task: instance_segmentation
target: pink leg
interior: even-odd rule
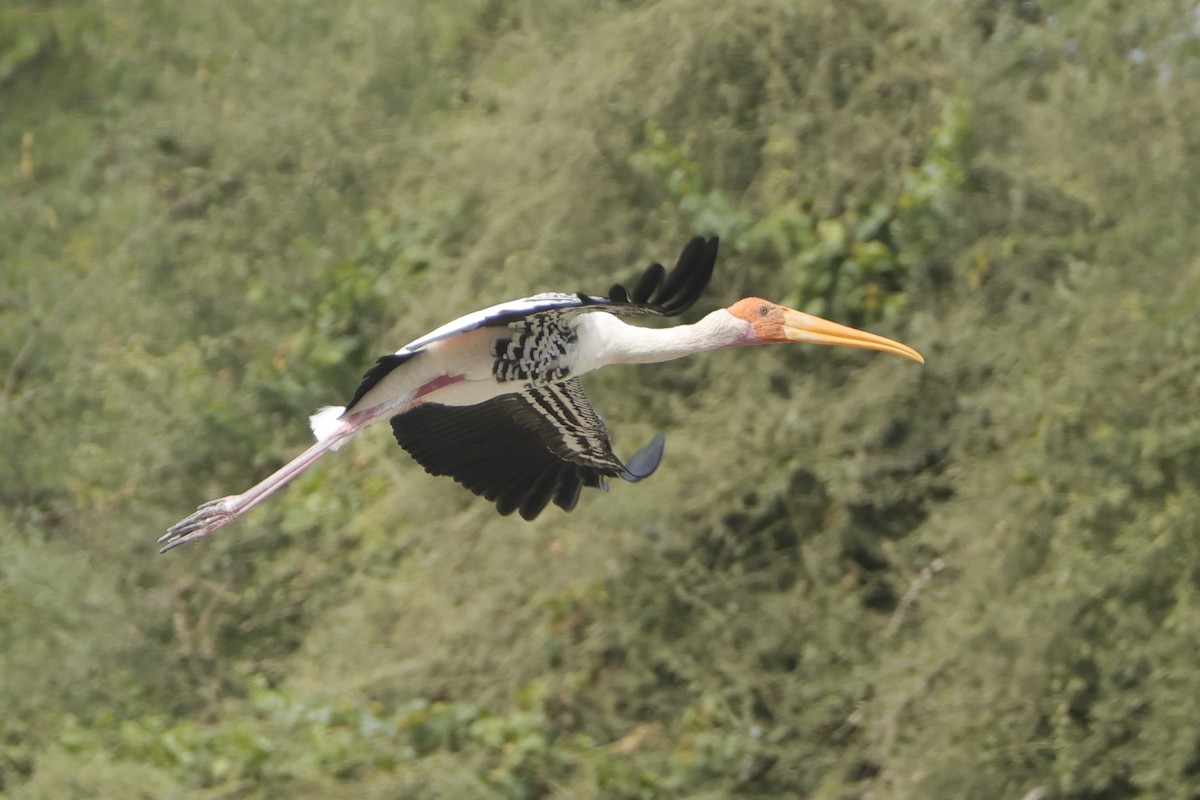
[[[416,400],[432,392],[463,379],[461,375],[438,377],[415,390],[376,406],[341,418],[342,428],[324,440],[316,443],[287,464],[246,492],[206,502],[190,515],[169,528],[166,534],[158,540],[163,553],[188,542],[202,538],[237,519],[295,478],[331,449],[376,421],[402,412]]]
[[[245,492],[206,502],[198,507],[196,511],[171,527],[157,542],[163,545],[159,553],[164,553],[183,544],[206,536],[237,519],[291,481],[329,451],[383,416],[391,406],[378,407],[341,418],[342,428],[324,440],[316,443],[271,475]]]
[[[206,536],[237,519],[289,482],[350,434],[336,435],[313,445],[286,465],[255,486],[243,493],[209,501],[198,507],[197,511],[174,525],[157,542],[163,545],[159,553],[164,553],[183,544]]]

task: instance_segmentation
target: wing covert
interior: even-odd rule
[[[694,304],[711,279],[719,246],[719,239],[715,236],[708,239],[695,236],[684,248],[670,274],[659,262],[654,262],[644,271],[631,291],[621,284],[612,286],[608,297],[591,296],[583,293],[543,293],[489,307],[458,318],[411,342],[398,351],[398,355],[415,352],[434,342],[484,326],[500,326],[538,314],[560,314],[567,315],[598,309],[624,315],[656,314],[667,316],[681,314]]]
[[[719,239],[715,236],[710,238],[694,237],[683,249],[673,269],[668,273],[660,263],[654,261],[642,274],[631,291],[621,284],[612,286],[607,297],[590,296],[582,293],[545,293],[494,305],[453,320],[407,344],[394,354],[381,357],[365,375],[347,407],[351,408],[393,369],[419,353],[430,344],[482,327],[507,325],[540,315],[568,317],[593,310],[601,310],[621,316],[657,315],[670,316],[681,314],[695,303],[711,279],[719,246]]]
[[[572,511],[584,487],[607,488],[605,477],[619,477],[633,482],[651,475],[662,456],[662,434],[631,459],[629,468],[613,453],[604,423],[595,412],[576,378],[559,383],[527,388],[519,393],[504,395],[473,406],[447,406],[429,402],[392,418],[391,423],[397,442],[432,475],[448,475],[474,493],[494,502],[502,515],[518,511],[526,519],[534,519],[550,501]]]

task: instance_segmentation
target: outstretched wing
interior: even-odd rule
[[[707,286],[712,276],[719,245],[718,237],[707,238],[695,237],[685,246],[675,266],[669,274],[660,263],[654,262],[644,272],[631,291],[619,283],[610,289],[608,298],[597,304],[605,306],[604,310],[621,315],[634,315],[649,314],[671,316],[683,313],[693,305]]]
[[[594,310],[600,310],[623,316],[652,315],[676,316],[692,306],[706,287],[712,275],[720,241],[715,236],[708,239],[694,237],[684,248],[670,273],[658,262],[651,263],[631,290],[620,284],[612,286],[608,297],[591,296],[581,293],[545,293],[488,307],[451,321],[406,345],[394,354],[382,356],[367,372],[347,407],[352,409],[360,399],[392,370],[431,344],[484,326],[502,326],[540,314],[568,316]]]
[[[611,287],[608,297],[591,296],[581,293],[544,293],[492,306],[452,321],[404,346],[397,354],[415,352],[433,342],[484,326],[501,326],[539,313],[602,310],[621,315],[678,315],[692,306],[706,287],[711,278],[720,241],[715,236],[708,239],[696,236],[684,248],[675,266],[669,274],[659,262],[651,263],[631,291],[619,283]]]
[[[391,423],[397,441],[432,475],[448,475],[474,493],[494,502],[502,515],[518,511],[527,521],[537,516],[551,500],[568,512],[574,508],[584,486],[606,488],[606,476],[638,481],[652,474],[662,457],[663,441],[662,433],[625,464],[613,454],[604,423],[591,406],[578,380],[573,379],[494,398],[474,406],[447,406],[429,402],[392,418]]]

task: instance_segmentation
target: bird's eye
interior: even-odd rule
[[[768,315],[770,311],[769,307],[765,304],[758,306],[757,312],[760,317],[764,317]]]

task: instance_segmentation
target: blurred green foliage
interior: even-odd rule
[[[1171,1],[1050,3],[788,2],[537,3],[503,0],[216,5],[117,2],[5,3],[0,14],[0,638],[0,793],[17,798],[166,797],[1059,797],[1080,800],[1200,796],[1200,674],[1193,663],[1200,632],[1200,316],[1199,48],[1194,9]],[[469,309],[540,290],[600,291],[650,259],[669,260],[692,232],[724,236],[721,261],[703,310],[757,294],[902,338],[928,356],[924,367],[858,352],[765,348],[595,374],[588,384],[622,451],[657,428],[668,430],[667,460],[652,481],[584,499],[576,513],[515,522],[397,454],[384,429],[355,441],[221,535],[159,559],[152,541],[198,502],[245,488],[307,445],[306,414],[347,398],[374,357]]]
[[[63,2],[51,6],[42,2],[25,2],[15,1],[6,3],[0,10],[0,88],[19,79],[21,71],[34,71],[40,62],[55,60],[66,61],[82,54],[104,36],[105,16],[91,4],[83,2]]]
[[[969,173],[973,139],[971,103],[955,97],[942,110],[941,120],[920,163],[905,172],[895,200],[876,200],[843,210],[836,217],[820,219],[812,213],[812,202],[792,198],[769,210],[756,222],[749,213],[738,211],[723,191],[708,188],[698,162],[689,158],[661,127],[648,122],[646,147],[634,154],[633,166],[656,172],[695,232],[718,232],[728,244],[766,260],[780,262],[796,284],[785,302],[802,310],[865,325],[896,316],[907,308],[905,289],[909,270],[934,251],[952,216],[954,199]]]

